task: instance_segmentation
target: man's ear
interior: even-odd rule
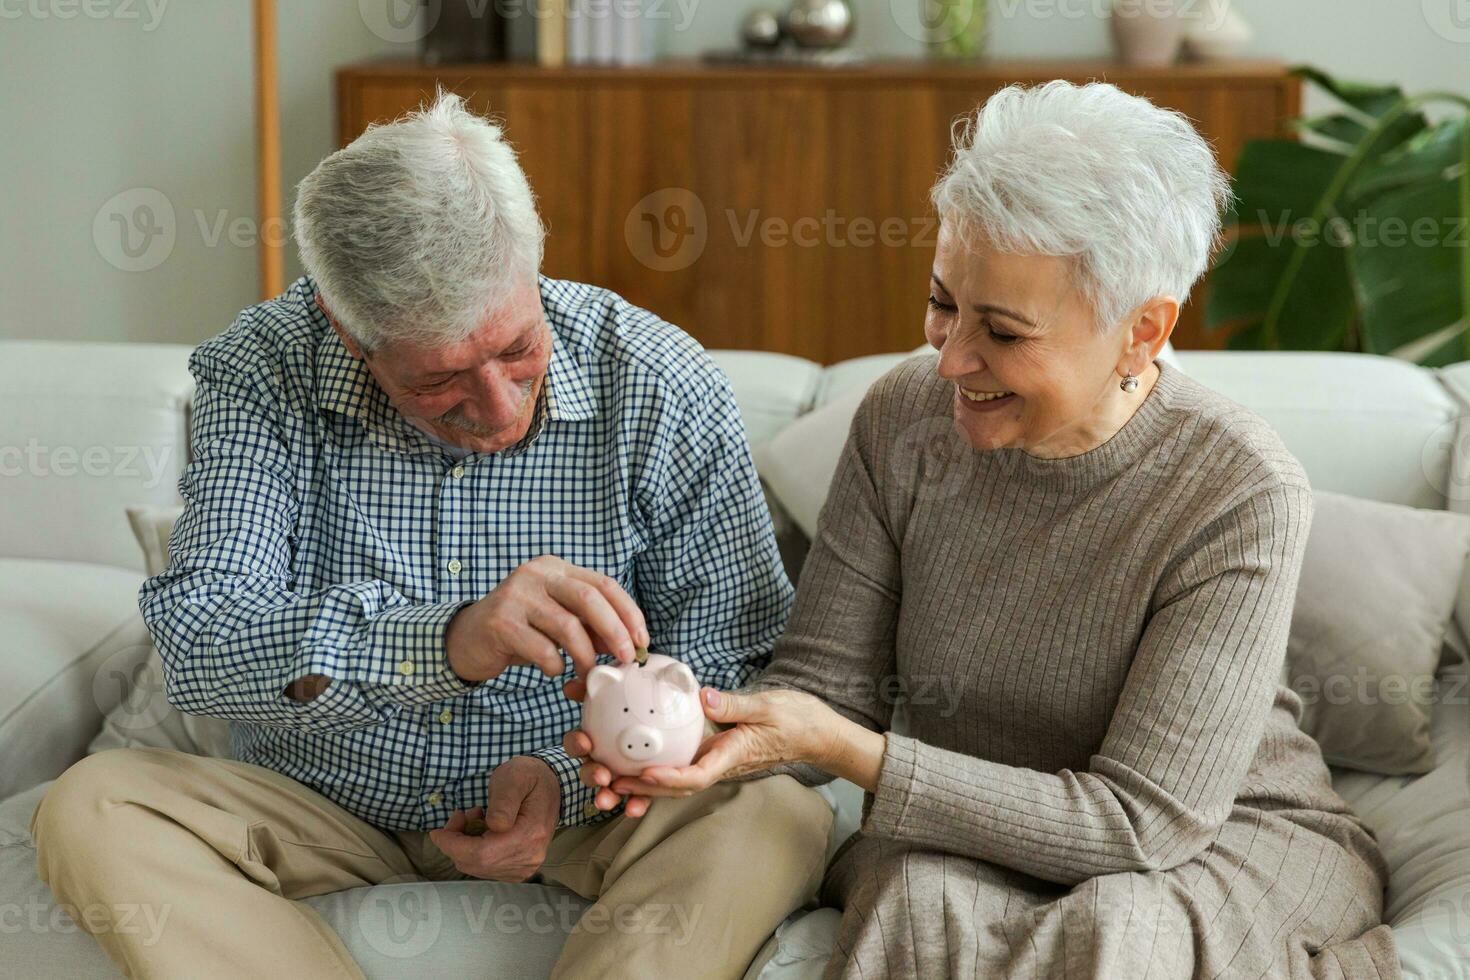
[[[341,325],[325,304],[320,293],[316,293],[314,299],[316,304],[325,316],[348,352],[354,359],[365,360],[366,354],[357,343]]]

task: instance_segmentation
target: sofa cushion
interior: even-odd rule
[[[1466,958],[1470,918],[1470,666],[1456,663],[1441,672],[1432,722],[1435,768],[1423,776],[1384,776],[1347,769],[1333,770],[1333,786],[1373,832],[1392,873],[1383,914],[1392,926],[1405,976],[1451,980],[1470,980],[1470,958]]]
[[[109,564],[141,569],[136,548],[120,515],[128,505],[165,505],[177,501],[177,482],[187,457],[187,407],[194,385],[186,367],[190,348],[175,345],[66,343],[37,341],[0,341],[0,476],[5,477],[5,506],[0,509],[0,556]]]
[[[137,637],[137,646],[145,652],[123,699],[107,713],[100,729],[87,748],[88,754],[121,747],[147,747],[171,749],[204,756],[230,757],[230,729],[227,720],[184,714],[166,700],[163,666],[155,644],[139,618],[133,632]],[[168,564],[168,544],[173,526],[182,512],[182,508],[128,508],[127,516],[143,555],[148,576],[160,574]]]
[[[709,354],[730,380],[750,444],[755,446],[767,441],[797,417],[810,409],[814,401],[818,384],[824,372],[815,362],[784,354],[739,350],[710,350]]]
[[[416,976],[547,976],[570,929],[588,903],[569,890],[544,885],[475,881],[429,883],[408,879],[318,896],[303,900],[333,926],[369,980]],[[19,977],[114,978],[120,976],[95,941],[56,905],[48,887],[38,878],[28,821],[49,786],[49,781],[0,803],[0,914],[0,929],[4,934],[1,975]],[[138,915],[137,929],[157,928],[159,924]]]
[[[1186,371],[1204,384],[1259,414],[1274,428],[1305,469],[1314,488],[1421,508],[1445,509],[1454,423],[1459,408],[1430,370],[1392,358],[1353,353],[1251,352],[1185,352],[1178,355]]]
[[[0,558],[0,639],[5,667],[0,692],[0,799],[55,776],[80,757],[106,713],[119,702],[147,651],[136,605],[142,574],[111,566],[40,560]]]
[[[1301,729],[1318,741],[1327,763],[1391,775],[1428,772],[1435,765],[1430,732],[1433,682],[1470,548],[1470,518],[1440,510],[1424,510],[1316,491],[1315,508],[1290,627],[1284,682],[1303,698]]]

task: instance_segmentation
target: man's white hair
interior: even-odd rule
[[[293,223],[303,262],[329,310],[353,338],[369,350],[396,339],[442,347],[465,339],[523,283],[534,282],[541,265],[544,232],[529,184],[500,128],[466,109],[460,96],[439,92],[433,105],[387,124],[373,125],[351,144],[327,157],[298,186]]]
[[[1147,300],[1164,294],[1183,302],[1221,244],[1221,214],[1232,198],[1230,181],[1207,144],[1185,116],[1103,83],[1077,85],[1058,79],[1030,88],[1013,84],[993,94],[973,116],[955,127],[953,160],[931,192],[939,216],[967,242],[977,233],[1002,252],[1071,257],[1072,283],[1093,308],[1096,329],[1107,331]]]

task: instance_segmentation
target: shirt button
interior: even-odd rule
[[[465,468],[461,465],[456,465],[451,471],[451,476],[456,480],[461,479],[465,473]]]
[[[443,798],[441,792],[435,791],[428,794],[427,801],[433,805],[437,805],[441,803]]]
[[[447,568],[450,573],[457,575],[462,571],[463,565],[461,561],[457,559],[448,561]]]
[[[415,668],[414,663],[410,660],[403,660],[398,663],[397,668],[398,672],[402,675],[407,676],[413,673]]]
[[[447,725],[451,723],[453,715],[451,710],[446,708],[438,714],[438,721],[442,724]]]

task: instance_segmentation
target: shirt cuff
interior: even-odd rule
[[[581,760],[572,758],[561,746],[553,746],[527,753],[546,762],[556,775],[561,788],[560,811],[558,827],[586,826],[600,822],[605,817],[620,812],[620,807],[607,811],[597,810],[594,803],[595,789],[582,783],[580,777]]]
[[[361,684],[372,700],[380,699],[407,706],[425,705],[461,696],[479,686],[461,678],[449,668],[445,643],[445,636],[450,622],[459,611],[471,602],[401,605],[384,610],[367,623],[365,669],[348,680]]]
[[[876,791],[865,796],[860,828],[870,834],[891,838],[900,838],[909,806],[917,760],[917,739],[890,731],[885,733],[885,751]]]

